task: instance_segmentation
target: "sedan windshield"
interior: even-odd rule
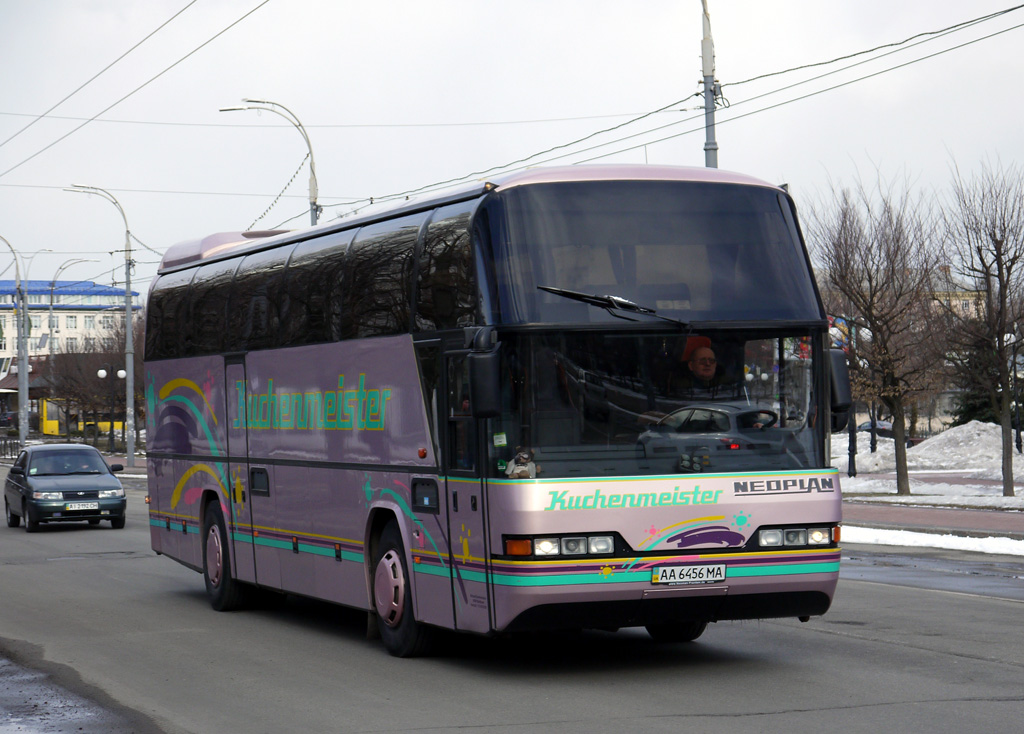
[[[105,462],[100,454],[89,451],[49,451],[37,453],[33,456],[29,465],[28,474],[34,476],[86,474],[94,474],[105,473],[107,469]]]

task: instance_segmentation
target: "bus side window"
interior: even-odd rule
[[[418,265],[415,329],[427,331],[456,328],[473,323],[476,304],[472,252],[468,229],[470,212],[466,207],[476,205],[463,203],[438,210],[427,229]]]
[[[408,333],[411,311],[412,277],[416,243],[421,225],[427,216],[422,213],[363,227],[359,232],[347,254],[342,297],[342,307],[336,331],[341,339]]]
[[[193,285],[191,294],[194,341],[196,354],[215,354],[223,351],[227,333],[224,325],[228,322],[230,285],[239,261],[238,258],[206,265],[200,268]]]
[[[449,468],[468,470],[475,468],[475,421],[472,416],[469,394],[469,371],[467,357],[465,355],[450,358],[448,365],[449,445]]]
[[[190,356],[192,352],[192,322],[189,311],[189,287],[196,270],[192,269],[161,275],[154,287],[147,316],[146,359],[163,359]]]

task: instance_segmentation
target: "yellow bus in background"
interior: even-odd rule
[[[57,403],[40,398],[38,402],[39,430],[45,435],[59,436],[66,435],[67,418],[65,414],[65,409]],[[100,413],[95,416],[80,413],[72,416],[71,426],[74,431],[91,436],[96,430],[100,436],[110,434],[110,413]],[[124,429],[123,420],[114,420],[113,428],[116,435],[120,436]]]

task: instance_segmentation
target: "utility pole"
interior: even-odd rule
[[[131,281],[132,256],[131,235],[125,212],[116,197],[107,190],[97,187],[74,184],[64,191],[96,194],[107,200],[115,206],[122,217],[125,228],[125,332],[126,413],[125,426],[126,448],[126,463],[128,467],[135,467],[135,441],[134,362],[134,338]]]
[[[715,138],[715,112],[716,84],[714,78],[714,47],[711,30],[707,0],[702,0],[703,12],[702,66],[704,93],[706,140],[704,147],[705,153],[705,166],[709,168],[718,168],[718,145]]]

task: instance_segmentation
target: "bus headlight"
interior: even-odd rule
[[[774,547],[783,545],[783,535],[781,530],[773,529],[761,530],[759,533],[759,545],[766,547]]]
[[[511,556],[530,556],[539,557],[562,556],[587,556],[602,555],[607,556],[616,552],[616,535],[596,535],[594,536],[549,536],[534,538],[528,536],[504,537],[503,541],[505,554]]]
[[[582,555],[587,553],[588,544],[586,537],[567,537],[561,539],[561,552],[565,555]]]
[[[829,528],[812,528],[808,530],[807,544],[812,545],[825,545],[831,543],[831,532]]]
[[[772,528],[760,529],[758,533],[758,544],[762,547],[779,547],[824,546],[838,543],[838,528],[824,527],[816,527],[814,528]]]
[[[539,538],[534,540],[534,555],[539,556],[545,556],[558,555],[560,546],[558,538]]]
[[[784,532],[784,545],[789,546],[801,546],[807,544],[807,529],[786,529]]]

